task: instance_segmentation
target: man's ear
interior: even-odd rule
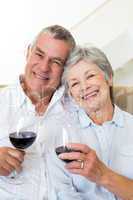
[[[30,56],[31,52],[31,45],[28,45],[27,51],[26,54],[26,60],[28,60]]]

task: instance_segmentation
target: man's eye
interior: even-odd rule
[[[52,60],[52,63],[58,65],[58,66],[62,66],[64,64],[60,61],[56,60]]]
[[[37,53],[35,53],[38,57],[43,58],[43,55],[39,53],[35,52]]]

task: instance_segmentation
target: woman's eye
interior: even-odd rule
[[[76,82],[72,84],[71,87],[73,87],[79,84],[77,83],[79,82]]]
[[[89,75],[85,78],[89,79],[95,76],[93,75],[95,74],[91,74]]]

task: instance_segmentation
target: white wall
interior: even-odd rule
[[[78,22],[85,14],[90,12],[106,0],[95,0],[91,1],[85,0],[74,0],[70,1],[62,0],[21,0],[23,1],[15,0],[11,1],[9,0],[0,1],[0,73],[0,84],[8,84],[14,80],[18,74],[22,72],[24,68],[25,62],[25,58],[26,48],[38,31],[44,27],[53,24],[59,24],[69,28]]]
[[[0,22],[1,26],[0,37],[0,71],[1,69],[0,78],[0,84],[7,84],[11,82],[15,79],[17,75],[23,71],[25,63],[25,57],[26,49],[28,45],[32,40],[39,30],[43,27],[53,24],[60,24],[66,27],[66,28],[70,28],[76,39],[79,44],[83,44],[92,43],[101,48],[102,47],[109,57],[113,66],[115,69],[121,65],[128,61],[129,57],[132,58],[131,52],[133,52],[132,40],[133,30],[127,32],[127,29],[133,25],[133,0],[74,0],[70,1],[62,0],[50,0],[46,1],[42,0],[25,0],[21,1],[15,0],[11,1],[7,0],[3,0],[0,4]],[[121,50],[123,47],[123,51]]]
[[[102,47],[103,51],[105,52],[109,59],[111,63],[114,70],[122,66],[133,58],[133,30],[127,30],[121,34],[114,39],[114,40],[110,42],[106,45]]]
[[[79,44],[83,44],[92,43],[100,47],[106,46],[107,44],[113,40],[119,35],[123,33],[132,23],[133,25],[133,0],[107,0],[104,5],[103,5],[90,15],[90,14],[80,23],[73,27],[72,31],[75,35]]]
[[[131,59],[133,58],[133,4],[133,0],[108,0],[93,12],[90,14],[85,18],[75,26],[74,26],[72,30],[79,44],[91,44],[103,49],[110,61],[114,70],[122,66],[126,63]]]

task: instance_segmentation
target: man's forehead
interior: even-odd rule
[[[46,48],[47,50],[52,48],[52,45],[46,44],[45,44],[45,48],[43,48],[44,46],[42,48],[40,45],[36,44],[35,49],[38,51],[43,54],[44,53],[45,53]]]
[[[40,44],[47,46],[45,47],[50,47],[48,46],[52,44],[48,43],[52,40],[53,42],[55,40],[53,35],[48,33],[43,33],[39,35],[36,41],[36,45],[38,46],[42,45]]]
[[[68,41],[61,39],[57,38],[59,39],[55,38],[55,35],[51,33],[43,33],[39,35],[36,41],[37,46],[38,45],[42,45],[41,44],[48,48],[52,48],[54,46],[52,45],[57,46],[64,46],[62,45],[66,46],[70,46],[69,47],[71,46]]]
[[[37,40],[35,46],[35,50],[39,50],[42,53],[48,54],[49,56],[58,57],[65,59],[68,54],[70,50],[70,46],[69,43],[63,40],[56,39],[52,34],[46,33],[44,33],[40,35]]]

